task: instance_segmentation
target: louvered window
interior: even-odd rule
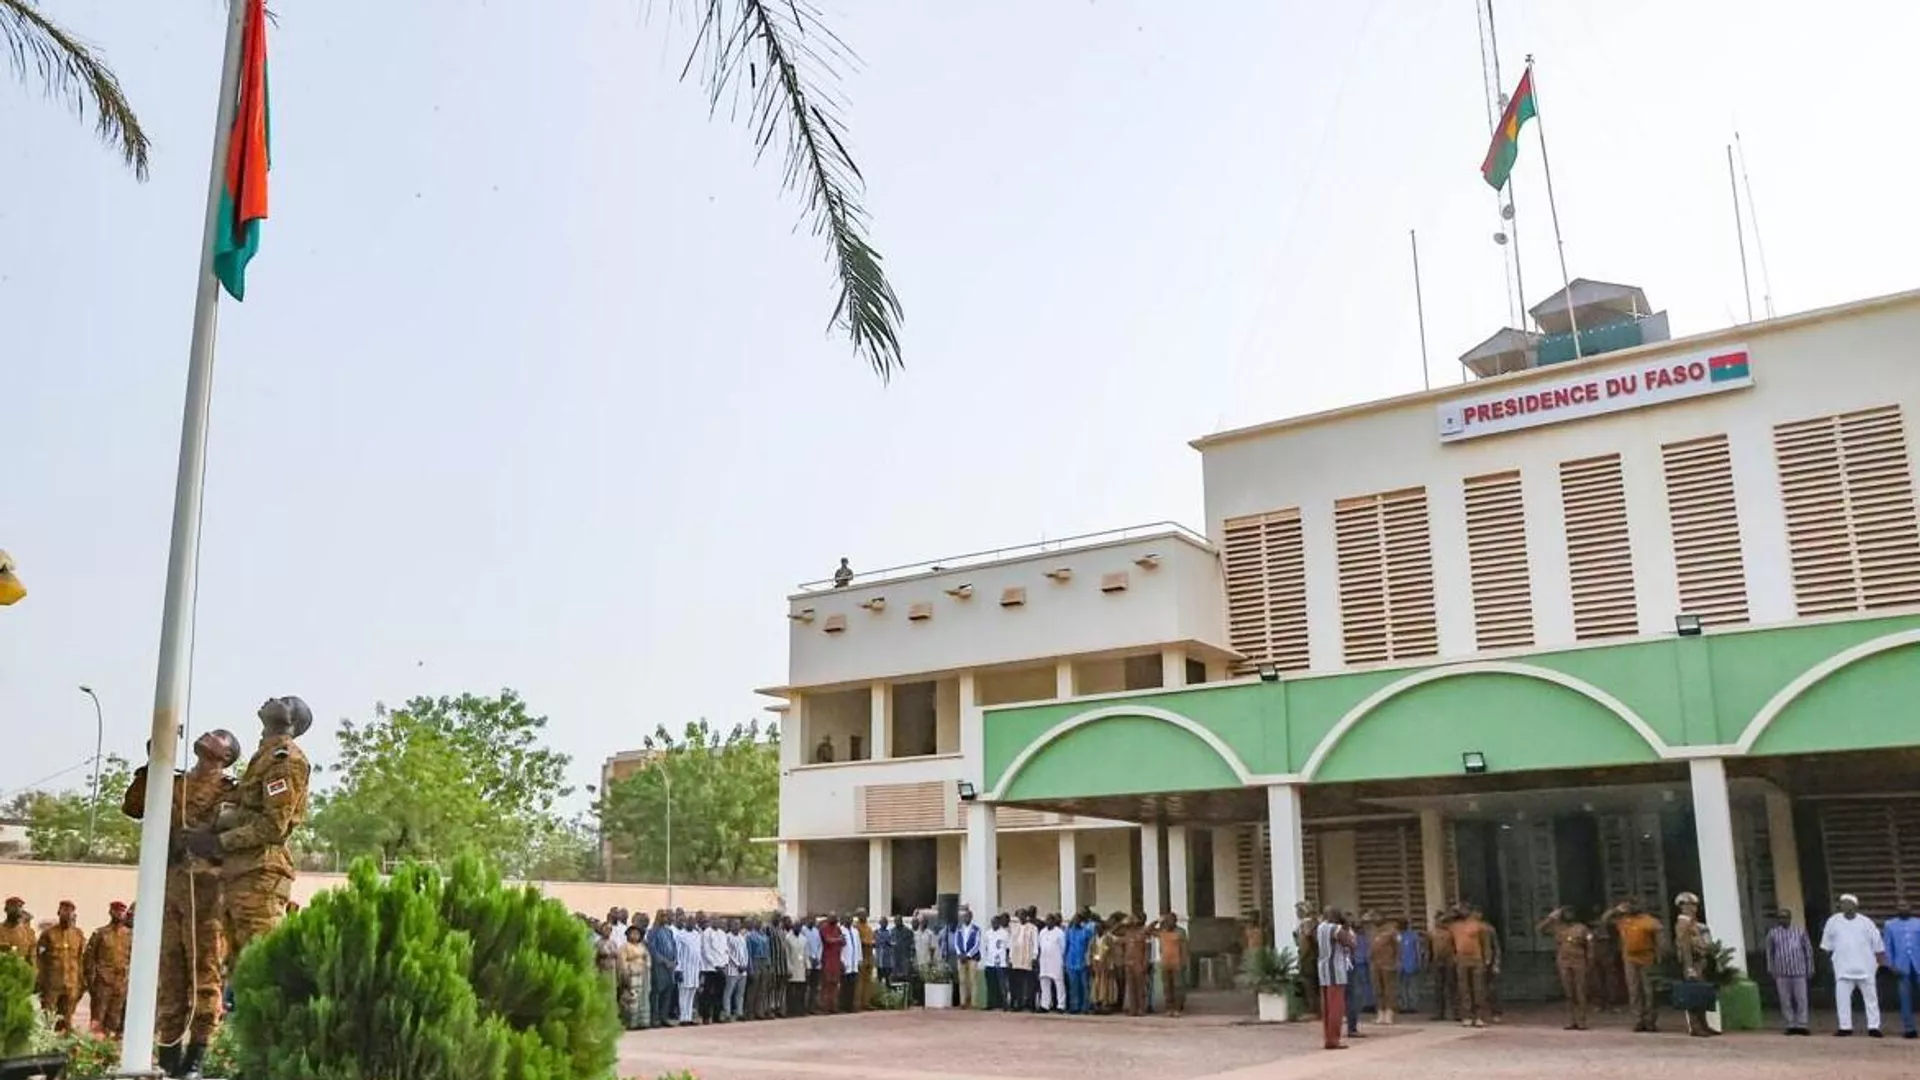
[[[862,831],[868,833],[923,832],[955,829],[959,826],[955,785],[947,780],[930,782],[865,785],[855,788],[856,808]]]
[[[1464,490],[1471,581],[1477,648],[1484,649],[1526,647],[1534,643],[1534,632],[1523,497],[1519,471],[1467,478]]]
[[[1417,822],[1361,826],[1355,830],[1355,872],[1359,907],[1363,913],[1370,912],[1380,917],[1412,920],[1416,925],[1423,924],[1427,907],[1419,827]]]
[[[1873,915],[1897,911],[1901,900],[1920,895],[1920,799],[1891,797],[1869,801],[1834,801],[1820,804],[1819,817],[1830,895],[1849,893],[1858,897],[1862,910]]]
[[[1779,425],[1775,429],[1775,448],[1786,515],[1797,611],[1800,616],[1855,611],[1920,603],[1920,529],[1917,525],[1911,467],[1898,405]]]
[[[1268,826],[1264,824],[1240,825],[1237,846],[1237,869],[1241,911],[1259,910],[1270,923],[1276,909],[1272,889],[1272,868]],[[1311,900],[1319,904],[1320,879],[1317,836],[1312,830],[1306,830],[1302,838],[1303,867],[1301,877],[1306,896],[1285,901],[1289,909],[1300,900]]]
[[[1335,508],[1336,541],[1345,663],[1356,664],[1435,655],[1438,645],[1427,501],[1424,487],[1343,500]]]
[[[1562,463],[1560,470],[1575,638],[1583,640],[1635,634],[1637,630],[1637,609],[1621,458],[1617,454]]]
[[[1242,674],[1268,663],[1280,670],[1305,670],[1309,665],[1305,580],[1305,560],[1300,517],[1297,508],[1229,520],[1224,525],[1225,572],[1230,645],[1245,657],[1239,669]]]
[[[1706,625],[1733,625],[1748,622],[1748,602],[1728,438],[1723,434],[1663,446],[1662,451],[1673,552],[1681,611],[1701,616]]]

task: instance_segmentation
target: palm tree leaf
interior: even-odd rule
[[[855,62],[849,48],[823,25],[818,10],[805,0],[705,0],[696,43],[682,72],[683,78],[699,60],[712,107],[717,113],[723,98],[745,99],[745,112],[754,127],[756,148],[762,154],[777,141],[784,147],[783,186],[799,191],[812,220],[813,233],[827,238],[830,262],[840,290],[829,324],[842,330],[884,383],[903,365],[898,336],[903,310],[882,268],[880,255],[867,238],[867,216],[860,203],[864,180],[847,147],[839,100],[831,88],[841,68]]]
[[[0,44],[4,44],[11,68],[23,82],[35,75],[47,94],[66,101],[82,119],[90,107],[94,110],[96,132],[105,143],[116,147],[140,180],[147,179],[150,142],[116,77],[97,53],[41,14],[34,0],[0,0]]]

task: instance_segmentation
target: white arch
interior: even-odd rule
[[[1424,684],[1454,677],[1478,674],[1506,674],[1542,680],[1575,692],[1597,703],[1628,725],[1663,758],[1672,756],[1672,750],[1646,722],[1614,696],[1588,682],[1562,672],[1526,664],[1502,661],[1486,661],[1422,670],[1380,689],[1349,710],[1317,745],[1300,772],[1302,780],[1311,781],[1334,748],[1369,713],[1392,698]]]
[[[1202,725],[1183,715],[1158,707],[1138,705],[1114,705],[1078,714],[1055,725],[1029,744],[1008,766],[989,798],[999,798],[1035,756],[1054,741],[1072,731],[1100,720],[1115,717],[1141,717],[1163,721],[1200,738],[1229,766],[1243,785],[1253,783],[1253,775],[1236,753],[1216,734]]]
[[[1809,689],[1840,670],[1869,657],[1904,646],[1920,644],[1920,629],[1911,629],[1890,634],[1858,644],[1831,656],[1801,674],[1775,694],[1759,711],[1746,727],[1735,745],[1738,753],[1747,754],[1759,738],[1781,713]]]

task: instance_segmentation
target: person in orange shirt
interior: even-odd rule
[[[1635,1018],[1634,1032],[1657,1031],[1657,1006],[1653,983],[1653,972],[1659,957],[1663,925],[1660,920],[1645,911],[1639,901],[1630,899],[1613,906],[1602,918],[1613,926],[1621,957],[1623,972],[1628,991],[1629,1007]]]
[[[1488,991],[1489,971],[1496,955],[1492,928],[1469,910],[1456,909],[1448,928],[1452,941],[1457,983],[1457,1000],[1461,1026],[1484,1027],[1490,1018],[1490,1001]]]
[[[1169,1017],[1178,1018],[1184,1013],[1185,995],[1184,977],[1187,954],[1187,934],[1180,926],[1176,914],[1170,911],[1164,914],[1156,930],[1156,934],[1160,948],[1160,969],[1164,1007]]]

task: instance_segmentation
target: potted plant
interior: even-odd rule
[[[1236,982],[1242,989],[1254,992],[1257,997],[1259,1019],[1263,1022],[1287,1022],[1293,1015],[1292,1001],[1302,992],[1298,986],[1298,965],[1295,952],[1291,947],[1279,949],[1262,947],[1249,949],[1244,953]]]
[[[925,1008],[934,1009],[952,1008],[954,968],[944,961],[936,961],[923,971],[924,995]]]

